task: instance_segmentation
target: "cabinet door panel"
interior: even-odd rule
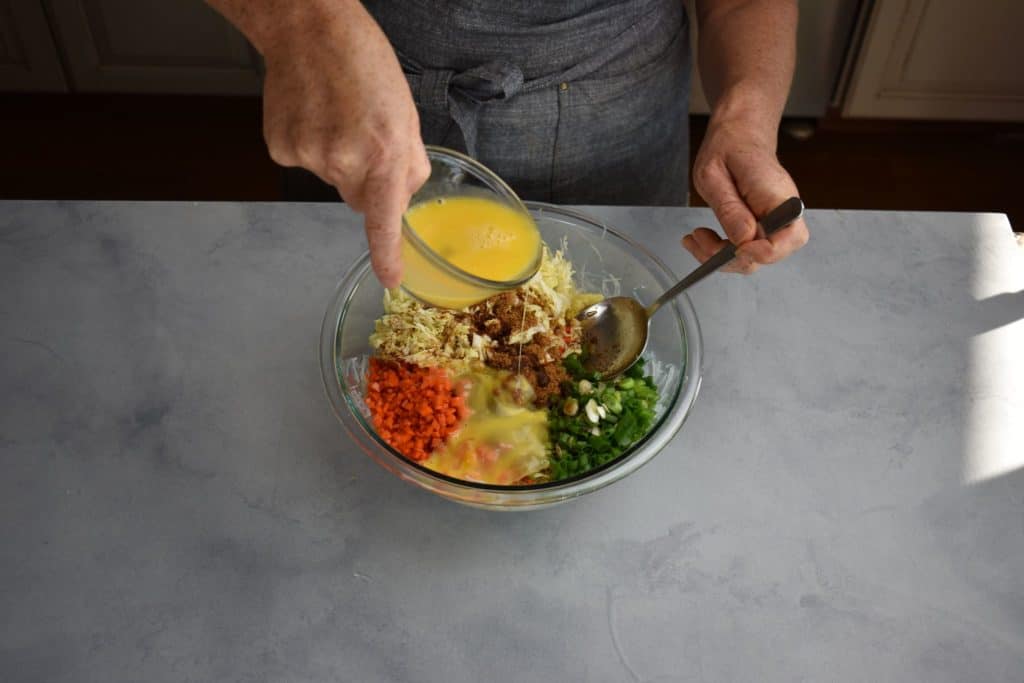
[[[1024,4],[1018,0],[990,0],[968,3],[961,0],[876,0],[843,109],[844,116],[859,117],[1024,121],[1024,72],[1019,68],[1024,62],[1024,44],[1019,35],[1020,27],[1024,26]]]
[[[75,89],[82,91],[229,94],[252,94],[260,91],[259,57],[240,34],[201,0],[49,0],[49,6],[69,62]]]
[[[41,0],[0,0],[0,91],[66,91],[66,85],[57,51],[46,19]]]

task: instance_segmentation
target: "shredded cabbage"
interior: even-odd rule
[[[511,343],[528,343],[536,333],[551,332],[554,327],[559,326],[572,319],[585,308],[603,299],[600,293],[579,292],[573,282],[574,269],[571,263],[565,256],[564,247],[553,253],[545,246],[541,265],[537,273],[523,287],[522,293],[528,302],[537,302],[537,306],[527,303],[528,310],[536,310],[542,323],[513,334],[510,338]]]
[[[400,360],[426,367],[446,367],[455,370],[465,369],[472,361],[483,361],[491,339],[472,333],[467,315],[453,310],[429,307],[424,305],[400,289],[386,291],[384,297],[384,314],[375,323],[375,329],[369,340],[371,346],[381,357]]]
[[[573,270],[572,264],[564,257],[562,250],[558,250],[553,255],[545,245],[541,265],[538,271],[523,287],[523,294],[534,294],[540,301],[543,308],[547,310],[547,316],[563,320],[576,290],[572,282]]]
[[[474,362],[486,360],[495,343],[489,336],[473,333],[470,316],[475,307],[460,311],[426,306],[400,289],[385,291],[384,302],[385,314],[377,320],[369,342],[380,357],[400,360],[427,367],[444,367],[457,371],[464,371]],[[507,344],[529,344],[537,334],[550,334],[564,327],[581,309],[602,299],[601,294],[579,293],[573,283],[573,268],[561,249],[552,253],[545,245],[541,265],[537,273],[515,293],[523,305],[524,319],[529,315],[530,325],[509,335]],[[475,306],[489,306],[486,300]]]

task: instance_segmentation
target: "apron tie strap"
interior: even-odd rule
[[[447,113],[458,126],[462,134],[469,155],[476,157],[476,136],[481,108],[489,102],[507,100],[523,90],[524,78],[521,69],[507,60],[494,60],[459,73],[450,70],[425,68],[407,58],[400,56],[400,61],[416,102],[426,110],[438,113]]]

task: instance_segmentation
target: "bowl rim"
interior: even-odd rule
[[[473,285],[498,292],[517,287],[525,283],[534,276],[539,269],[542,262],[543,250],[543,240],[539,238],[537,252],[533,260],[520,276],[506,280],[492,280],[469,272],[448,261],[430,247],[416,232],[407,220],[408,209],[401,216],[402,233],[412,247],[434,266],[452,275]],[[510,204],[511,208],[532,217],[527,206],[504,180],[480,162],[455,150],[433,145],[424,145],[429,160],[440,159],[454,161],[466,170],[470,170],[489,185],[493,185],[494,194],[499,196]],[[409,208],[414,207],[415,194],[410,202]]]
[[[370,272],[370,254],[365,250],[350,267],[334,290],[321,325],[320,352],[321,377],[332,411],[358,446],[377,463],[398,477],[457,502],[489,508],[542,507],[598,490],[629,475],[654,458],[672,440],[689,416],[698,395],[702,379],[703,348],[702,331],[691,301],[685,293],[670,303],[681,333],[683,369],[675,393],[664,413],[645,436],[624,453],[610,462],[574,477],[551,482],[523,485],[505,485],[470,482],[437,472],[402,455],[380,438],[349,396],[339,377],[340,364],[335,352],[340,324],[347,315],[355,294]],[[529,211],[542,215],[546,213],[580,222],[611,235],[650,260],[658,271],[655,275],[672,282],[678,279],[660,259],[630,237],[609,226],[603,221],[575,209],[542,202],[526,201]],[[502,496],[502,502],[478,500],[481,493]],[[378,447],[376,452],[360,439],[360,432]],[[647,453],[641,453],[648,444],[653,446]]]

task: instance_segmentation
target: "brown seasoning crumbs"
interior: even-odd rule
[[[535,311],[527,310],[524,316],[524,304],[541,302],[529,300],[529,293],[524,294],[518,290],[495,296],[470,309],[471,325],[475,333],[489,336],[495,342],[488,352],[487,362],[490,366],[520,374],[529,382],[533,389],[534,401],[538,406],[546,406],[551,397],[560,394],[561,383],[570,379],[562,364],[562,359],[569,341],[579,335],[578,325],[559,324],[551,333],[537,333],[526,345],[510,341],[510,337],[519,331],[538,325],[540,321]]]

